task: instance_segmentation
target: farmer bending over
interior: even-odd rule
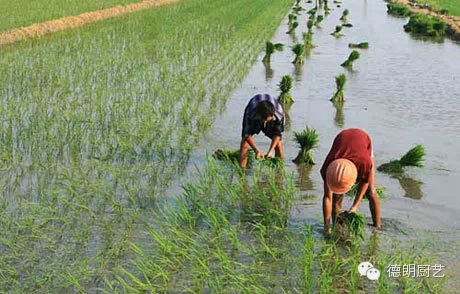
[[[253,97],[252,97],[245,109],[243,121],[242,136],[240,150],[240,163],[241,167],[245,168],[247,164],[247,153],[250,146],[256,154],[256,158],[268,158],[273,156],[273,152],[283,160],[284,156],[282,142],[282,133],[284,130],[284,113],[282,108],[278,101],[268,94],[259,94]],[[271,139],[271,144],[267,153],[264,155],[260,149],[256,145],[254,141],[253,135],[260,133],[261,130],[265,135]]]
[[[380,202],[376,191],[375,182],[375,168],[374,164],[371,139],[367,133],[359,129],[345,129],[337,135],[320,171],[324,182],[323,213],[325,230],[327,234],[331,234],[331,212],[333,223],[337,215],[341,210],[341,206],[344,194],[348,192],[356,182],[358,185],[357,193],[349,212],[356,212],[363,197],[366,192],[368,198],[374,226],[379,230],[381,225],[380,220]]]

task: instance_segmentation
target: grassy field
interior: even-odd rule
[[[435,8],[440,9],[447,9],[450,15],[460,16],[460,0],[426,0],[422,1],[416,1],[422,3],[427,3],[434,6]]]
[[[152,243],[146,236],[151,225],[160,224],[162,219],[158,211],[165,189],[173,178],[183,170],[192,149],[201,135],[209,129],[231,92],[244,77],[290,8],[290,3],[283,0],[211,0],[189,0],[64,32],[7,48],[0,54],[0,155],[2,176],[0,180],[0,221],[2,228],[0,235],[0,292],[71,292],[102,289],[113,293],[112,287],[126,288],[115,269],[132,263],[134,249],[151,250]]]
[[[140,2],[140,0],[84,0],[80,1],[76,0],[37,0],[33,1],[27,0],[19,0],[15,1],[5,0],[0,0],[0,5],[1,9],[0,14],[0,31],[27,26],[32,24],[59,18],[66,16],[79,14],[85,12],[106,8],[121,4],[121,5],[136,2]]]

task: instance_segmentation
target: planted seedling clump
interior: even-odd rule
[[[433,37],[441,37],[446,34],[446,30],[447,24],[439,18],[435,17],[430,17],[424,14],[415,14],[410,17],[409,21],[404,27],[405,31],[415,34]]]
[[[292,23],[297,20],[297,16],[293,14],[289,14],[288,17],[288,24],[290,27]]]
[[[318,134],[317,134],[315,129],[311,129],[307,127],[301,132],[294,132],[295,140],[298,144],[300,148],[299,152],[297,156],[293,161],[294,163],[299,164],[303,163],[307,165],[314,165],[315,163],[313,159],[312,153],[312,149],[316,148],[318,146],[319,138]]]
[[[355,48],[364,49],[368,49],[369,47],[369,43],[367,42],[362,42],[360,43],[349,43],[349,48]]]
[[[283,44],[279,43],[277,43],[275,44],[268,41],[266,43],[266,53],[262,61],[264,62],[268,62],[268,64],[271,60],[271,55],[276,51],[282,51],[283,49]]]
[[[295,55],[295,58],[293,62],[296,65],[302,65],[304,62],[304,58],[305,48],[303,44],[299,43],[292,47],[292,51]]]
[[[322,15],[318,15],[317,20],[316,18],[315,26],[320,27],[320,23],[324,20],[324,16]]]
[[[346,78],[345,74],[341,74],[335,77],[335,78],[337,90],[333,96],[330,100],[331,101],[335,103],[336,102],[343,102],[344,100],[344,91],[346,82]]]
[[[344,27],[348,27],[349,28],[354,26],[350,23],[343,23],[342,26]]]
[[[341,15],[340,20],[343,20],[341,21],[345,22],[347,21],[347,17],[349,14],[349,10],[347,9],[346,8],[343,12],[342,17]]]
[[[406,17],[410,15],[411,13],[407,6],[406,6],[402,4],[394,3],[389,3],[391,4],[387,4],[387,13],[394,16],[402,17]]]
[[[354,61],[358,59],[360,55],[358,51],[357,50],[353,50],[346,61],[341,64],[342,65],[340,66],[347,67],[351,68],[352,66]]]
[[[342,28],[342,26],[341,25],[337,25],[335,28],[335,31],[332,33],[330,34],[337,38],[343,36],[340,32],[341,32]]]
[[[325,15],[329,15],[330,13],[330,9],[328,5],[328,1],[326,0],[324,2],[324,9]]]
[[[289,31],[288,29],[287,34],[291,34],[294,33],[295,29],[298,27],[299,23],[296,21],[294,21],[289,27]]]
[[[278,101],[283,104],[286,104],[294,102],[294,100],[291,95],[290,91],[292,88],[293,78],[289,75],[284,75],[282,78],[280,83],[278,84],[280,92],[281,92]]]
[[[403,167],[408,166],[423,167],[424,156],[426,155],[424,147],[422,145],[418,145],[411,149],[403,156],[398,160],[393,160],[387,163],[381,165],[376,169],[379,171],[392,174],[399,174],[403,172]]]

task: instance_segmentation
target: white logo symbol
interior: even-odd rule
[[[366,277],[367,275],[368,279],[373,281],[378,280],[378,279],[380,276],[380,272],[379,270],[375,268],[373,268],[369,269],[366,273]]]
[[[367,276],[368,279],[373,281],[378,280],[378,279],[380,276],[380,271],[373,266],[370,262],[363,262],[358,265],[358,272],[359,272],[361,276]]]

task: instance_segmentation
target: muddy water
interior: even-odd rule
[[[336,134],[342,129],[356,127],[365,129],[373,139],[375,159],[377,165],[398,157],[417,144],[424,144],[427,153],[425,167],[407,170],[406,177],[397,179],[377,172],[377,182],[386,187],[386,199],[382,205],[384,236],[404,241],[418,241],[443,240],[429,248],[440,260],[446,262],[458,283],[458,275],[452,271],[459,262],[458,252],[460,235],[460,198],[458,192],[460,177],[460,46],[447,39],[442,42],[436,42],[417,39],[404,32],[403,26],[408,20],[395,18],[386,14],[386,2],[378,0],[345,1],[341,8],[331,5],[333,11],[323,22],[321,28],[314,28],[314,47],[302,68],[297,68],[291,63],[294,58],[288,46],[284,52],[273,54],[270,69],[262,64],[263,51],[249,74],[227,103],[226,107],[215,123],[213,130],[204,137],[194,153],[189,168],[189,172],[205,161],[205,154],[222,147],[237,149],[240,138],[242,114],[248,100],[255,94],[264,92],[277,95],[277,84],[284,74],[293,74],[295,81],[292,92],[295,102],[290,111],[290,125],[284,136],[287,169],[294,172],[300,193],[292,214],[292,223],[310,223],[320,231],[321,227],[321,210],[322,182],[318,172]],[[298,131],[307,125],[316,129],[320,136],[320,146],[313,152],[317,165],[311,168],[296,167],[292,162],[298,150],[293,140],[293,131]],[[286,34],[287,29],[286,20],[271,40],[292,46],[296,40],[302,42],[302,32],[306,31],[306,16],[303,12],[295,37]],[[344,72],[348,79],[345,92],[346,101],[343,108],[334,107],[329,101],[335,90],[334,75]],[[371,47],[365,51],[360,49],[361,56],[355,63],[351,72],[339,66],[351,52],[347,43],[358,43],[368,41]],[[353,24],[353,28],[343,28],[343,37],[336,39],[330,35],[336,25],[341,24],[339,18],[344,8],[351,10],[347,20]],[[260,134],[255,140],[264,150],[268,149],[269,140]],[[359,210],[367,215],[371,215],[364,201]],[[344,203],[347,209],[351,204],[351,199]],[[302,5],[308,9],[313,5]]]

